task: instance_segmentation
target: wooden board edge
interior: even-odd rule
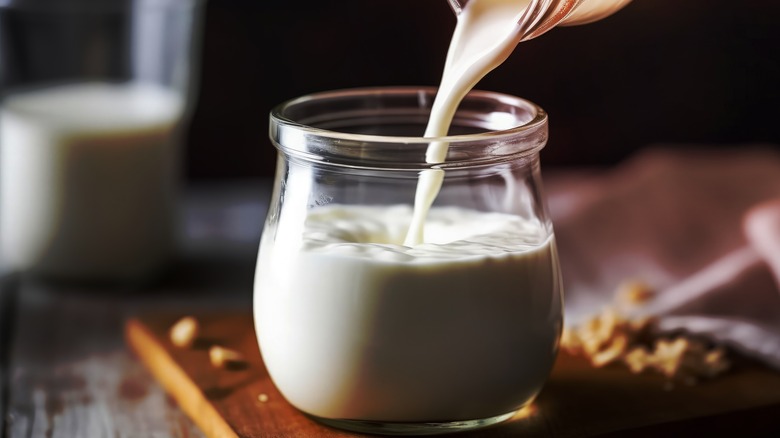
[[[146,367],[167,392],[198,427],[210,438],[240,438],[208,400],[203,393],[152,334],[139,319],[131,318],[125,323],[125,338],[128,344]]]

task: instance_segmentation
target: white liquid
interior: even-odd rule
[[[172,243],[174,171],[173,133],[182,113],[181,100],[174,94],[160,88],[137,84],[117,85],[91,83],[53,87],[6,97],[0,113],[0,259],[16,268],[60,276],[110,279],[143,275],[160,265]]]
[[[478,81],[508,58],[522,37],[517,23],[531,0],[471,0],[458,16],[458,21],[449,49],[441,82],[424,136],[429,137],[437,137],[446,136],[455,113],[460,102]],[[445,173],[437,168],[421,172],[414,204],[414,217],[404,243],[410,246],[424,242],[424,227],[428,210],[439,192]],[[430,144],[426,154],[426,163],[441,163],[445,161],[449,144],[440,140]]]
[[[300,248],[293,242],[271,244],[275,230],[265,230],[261,245],[255,288],[256,328],[265,363],[274,382],[295,407],[320,417],[389,421],[448,421],[484,418],[514,411],[531,399],[539,390],[552,365],[561,322],[561,309],[556,256],[552,240],[543,231],[515,216],[450,208],[432,208],[428,222],[430,243],[409,248],[400,244],[411,219],[410,207],[331,207],[316,208],[308,216]]]
[[[427,422],[483,419],[512,412],[534,399],[553,364],[561,323],[561,290],[554,240],[539,222],[525,222],[517,216],[432,206],[445,176],[440,168],[421,172],[414,207],[321,207],[304,212],[311,175],[290,170],[284,200],[295,207],[281,209],[277,223],[263,231],[255,287],[255,313],[257,333],[264,361],[275,384],[292,404],[305,412],[324,418],[403,422]],[[517,23],[531,0],[471,0],[460,14],[425,137],[445,137],[460,101],[484,75],[503,62],[523,37]],[[432,141],[425,158],[428,163],[443,163],[447,157],[447,141]]]
[[[449,48],[441,82],[424,136],[429,137],[446,136],[458,105],[466,95],[483,77],[502,63],[509,57],[521,40],[527,37],[518,24],[524,17],[524,13],[531,4],[531,0],[470,0],[458,16],[458,20]],[[583,24],[601,19],[615,12],[627,4],[631,0],[553,0],[540,15],[540,23],[562,20],[562,24],[570,25]],[[444,176],[444,171],[433,169],[421,173],[416,195],[414,217],[405,240],[405,245],[414,245],[424,242],[425,218],[440,189]],[[449,143],[442,141],[431,142],[426,154],[426,163],[443,163],[446,158]]]

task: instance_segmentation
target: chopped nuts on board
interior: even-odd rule
[[[200,328],[197,320],[191,316],[186,316],[177,321],[169,330],[170,341],[176,346],[182,348],[187,348],[192,347],[198,337]],[[245,364],[243,356],[240,352],[224,347],[217,345],[212,345],[209,349],[209,359],[212,365],[217,368],[225,368]]]
[[[657,372],[671,379],[678,379],[694,383],[696,378],[706,377],[711,378],[727,370],[730,365],[724,349],[720,347],[709,348],[703,342],[684,335],[677,335],[670,339],[654,334],[653,328],[658,320],[649,317],[633,318],[624,317],[615,307],[607,307],[602,313],[590,319],[578,327],[564,329],[561,340],[561,347],[572,354],[585,356],[596,367],[602,367],[612,363],[624,363],[633,373],[639,373],[649,370]],[[639,282],[627,282],[619,288],[616,294],[617,305],[623,307],[634,307],[644,304],[654,293],[648,286]]]

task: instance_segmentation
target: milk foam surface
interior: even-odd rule
[[[408,206],[375,207],[329,206],[310,211],[300,242],[271,245],[275,230],[266,229],[261,245],[255,289],[255,311],[257,332],[266,365],[273,379],[288,400],[303,411],[325,418],[407,422],[412,421],[451,421],[489,417],[519,409],[537,393],[551,368],[561,325],[560,282],[554,244],[548,232],[511,215],[479,212],[452,207],[431,209],[427,225],[429,242],[411,248],[400,244],[413,213]]]
[[[0,113],[0,252],[4,260],[15,267],[56,275],[106,277],[125,277],[144,273],[160,262],[166,254],[172,239],[174,165],[173,132],[182,114],[182,101],[176,94],[152,85],[130,84],[87,83],[83,84],[55,86],[5,97]]]

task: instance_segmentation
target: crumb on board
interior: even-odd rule
[[[268,395],[264,393],[260,393],[257,398],[259,402],[264,403],[266,403],[269,399]]]
[[[209,352],[209,357],[212,365],[216,368],[223,368],[231,366],[243,364],[244,362],[244,357],[240,352],[221,346],[215,345],[210,347]]]
[[[623,316],[615,307],[609,306],[600,313],[576,327],[564,329],[561,340],[561,347],[571,354],[583,356],[595,367],[601,367],[614,363],[623,364],[634,373],[652,371],[664,375],[669,379],[681,381],[687,384],[694,384],[701,378],[712,378],[726,371],[731,366],[722,347],[709,347],[704,342],[686,335],[677,335],[673,337],[666,337],[656,334],[654,329],[658,319],[651,317],[643,317],[631,318]],[[655,293],[642,282],[626,282],[618,288],[616,295],[617,305],[629,303],[633,306],[641,305]]]
[[[182,348],[187,348],[192,346],[197,338],[199,330],[199,325],[197,320],[191,316],[186,316],[177,321],[171,328],[169,333],[171,342],[176,346]]]

